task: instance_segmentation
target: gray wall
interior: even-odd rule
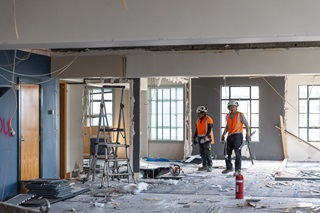
[[[259,86],[260,96],[260,118],[259,123],[260,141],[251,143],[251,149],[255,159],[264,160],[283,160],[283,151],[280,131],[275,128],[277,124],[279,127],[279,116],[284,114],[284,107],[283,99],[261,78],[234,77],[232,78],[226,78],[226,82],[221,78],[201,78],[192,80],[192,130],[194,133],[194,128],[197,117],[195,111],[197,106],[202,105],[208,106],[208,115],[212,117],[214,121],[214,135],[215,143],[212,147],[212,153],[222,160],[223,156],[223,146],[220,142],[220,130],[221,126],[220,115],[221,111],[220,92],[220,87],[224,85],[229,86],[244,86],[248,85],[253,86]],[[264,77],[280,95],[284,97],[285,80],[284,77]],[[198,146],[194,146],[193,154],[198,154]]]

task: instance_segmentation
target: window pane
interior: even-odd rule
[[[230,90],[230,94],[231,92],[230,97],[232,99],[236,99],[236,100],[241,98],[241,89],[240,91],[239,87],[231,87]]]
[[[92,94],[91,98],[92,96],[92,100],[101,100],[102,95],[101,97],[101,90],[99,94]]]
[[[163,131],[163,140],[170,140],[170,129],[168,128],[164,128]]]
[[[150,89],[149,88],[148,93],[149,100],[155,100],[157,95],[156,92],[156,90],[154,89]]]
[[[105,104],[106,112],[108,113],[112,113],[112,102],[106,102]]]
[[[223,87],[221,88],[222,94],[222,99],[229,99],[229,87]]]
[[[177,131],[174,127],[172,130],[171,128],[171,140],[177,140]]]
[[[309,141],[320,141],[320,130],[318,129],[309,129]]]
[[[163,102],[160,100],[157,105],[158,106],[157,111],[154,112],[161,114],[163,113]]]
[[[157,140],[162,140],[163,138],[162,132],[162,128],[158,129],[157,133],[158,131],[158,134],[157,137],[158,135]]]
[[[170,115],[168,114],[164,114],[163,117],[163,126],[168,127],[170,126]]]
[[[155,115],[157,118],[157,120],[158,122],[157,121],[158,125],[156,126],[161,127],[162,127],[163,123],[163,121],[162,114],[157,115],[159,116]]]
[[[221,122],[221,126],[224,127],[226,126],[226,114],[222,114]]]
[[[183,128],[178,128],[177,133],[177,139],[179,140],[183,140],[184,139],[184,135]]]
[[[91,125],[94,126],[98,126],[99,118],[92,118],[92,122]]]
[[[299,113],[307,113],[307,105],[308,101],[306,100],[299,100]]]
[[[307,98],[307,86],[299,86],[299,98]]]
[[[309,119],[309,126],[312,127],[318,127],[320,126],[319,115],[320,114],[310,114]]]
[[[308,122],[307,121],[307,114],[299,114],[299,127],[307,127]]]
[[[251,88],[251,98],[254,99],[259,99],[259,87],[255,86],[254,86],[252,87]]]
[[[112,100],[112,93],[105,93],[104,96],[104,100]],[[98,99],[101,99],[101,95],[100,98]]]
[[[259,115],[257,114],[251,114],[251,123],[250,127],[259,127]]]
[[[221,109],[222,113],[229,113],[228,106],[227,108],[228,101],[222,101],[222,105]]]
[[[320,109],[319,100],[310,100],[309,103],[309,113],[319,113],[320,111]]]
[[[100,112],[100,102],[92,102],[92,114],[99,114]]]
[[[231,98],[234,99],[246,99],[250,98],[250,87],[231,87]]]
[[[177,125],[177,116],[176,115],[172,115],[171,118],[171,125],[172,127],[176,127]]]
[[[170,113],[170,102],[168,101],[164,101],[163,104],[163,113]],[[159,112],[161,112],[160,110]]]
[[[156,120],[157,122],[156,118],[156,114],[152,114],[151,117],[151,127],[157,127],[157,125]]]
[[[299,131],[299,137],[304,140],[307,141],[308,141],[308,137],[307,139],[308,133],[307,128],[300,128]]]
[[[156,139],[157,134],[155,133],[157,133],[157,129],[155,128],[151,128],[150,134],[151,132],[150,136],[151,140],[156,140],[157,138]]]
[[[163,89],[163,100],[170,100],[170,89]]]
[[[177,100],[184,100],[183,88],[177,88]]]
[[[251,111],[253,113],[259,113],[259,101],[251,101],[251,106],[252,104]]]
[[[157,102],[156,101],[152,101],[151,104],[151,113],[157,113]]]
[[[239,105],[238,109],[239,111],[244,113],[247,114],[251,111],[249,111],[250,109],[250,101],[238,101]]]
[[[158,100],[162,100],[163,99],[162,94],[162,89],[158,89],[157,92],[157,98]]]
[[[171,90],[171,98],[172,100],[176,100],[177,98],[176,94],[176,90],[177,89],[173,88]]]
[[[174,114],[176,113],[176,107],[177,109],[176,105],[176,102],[171,102],[171,113]]]
[[[183,107],[184,103],[183,101],[178,101],[177,104],[177,113],[183,113],[184,111],[184,105]]]
[[[309,88],[309,98],[319,98],[320,96],[320,86],[311,86],[307,87]]]
[[[184,121],[183,114],[177,114],[177,126],[179,127],[183,127],[184,125]]]

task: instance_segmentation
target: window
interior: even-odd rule
[[[91,88],[93,89],[89,89],[89,115],[87,115],[88,120],[87,120],[91,127],[92,126],[97,126],[99,125],[100,105],[102,97],[102,90],[99,88]],[[110,88],[105,88],[103,92],[104,94],[105,106],[106,110],[107,120],[108,123],[105,125],[112,126],[112,114],[113,110],[112,105],[112,100],[113,90]]]
[[[259,86],[222,86],[221,91],[221,135],[226,125],[226,116],[229,112],[227,105],[230,100],[236,100],[239,104],[238,111],[242,112],[246,118],[248,122],[250,127],[251,133],[256,131],[252,137],[252,141],[259,141]],[[246,133],[244,127],[244,136]]]
[[[320,85],[304,85],[299,87],[299,107],[298,112],[299,110],[299,137],[307,141],[318,142],[320,141]]]
[[[148,116],[148,120],[149,140],[154,141],[184,141],[184,91],[183,87],[159,87],[157,88],[148,88],[148,100],[149,105]]]

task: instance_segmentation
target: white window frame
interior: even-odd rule
[[[306,141],[315,142],[320,142],[320,85],[298,85],[298,103],[299,107],[298,108],[298,134],[300,138]]]
[[[101,88],[90,88],[88,91],[88,106],[89,108],[87,112],[90,113],[86,115],[87,119],[87,124],[90,126],[98,126],[98,124],[100,112],[101,94],[102,94]],[[108,120],[108,126],[113,126],[113,89],[111,88],[104,88],[104,94],[106,112]]]
[[[229,112],[227,105],[230,100],[236,100],[239,104],[238,111],[242,112],[246,118],[248,122],[250,129],[251,134],[256,131],[254,135],[252,136],[251,141],[258,142],[259,140],[259,122],[260,118],[259,103],[259,86],[221,86],[221,135],[225,129],[226,123],[226,116]],[[243,128],[243,133],[245,137],[246,132],[246,128]]]
[[[149,142],[166,141],[179,141],[183,142],[185,138],[185,112],[184,108],[185,103],[184,86],[178,86],[169,86],[149,87],[148,90],[148,138]]]

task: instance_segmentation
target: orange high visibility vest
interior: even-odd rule
[[[230,114],[227,115],[228,132],[228,136],[229,135],[236,133],[242,133],[243,131],[243,123],[241,121],[241,112],[236,112],[236,113],[232,120]]]
[[[201,122],[199,118],[198,118],[196,126],[198,135],[199,137],[203,137],[206,136],[208,125],[209,124],[213,124],[213,119],[206,115],[202,118]],[[212,128],[210,132],[210,133],[212,141],[211,140],[211,144],[214,144],[214,139],[212,131]]]

